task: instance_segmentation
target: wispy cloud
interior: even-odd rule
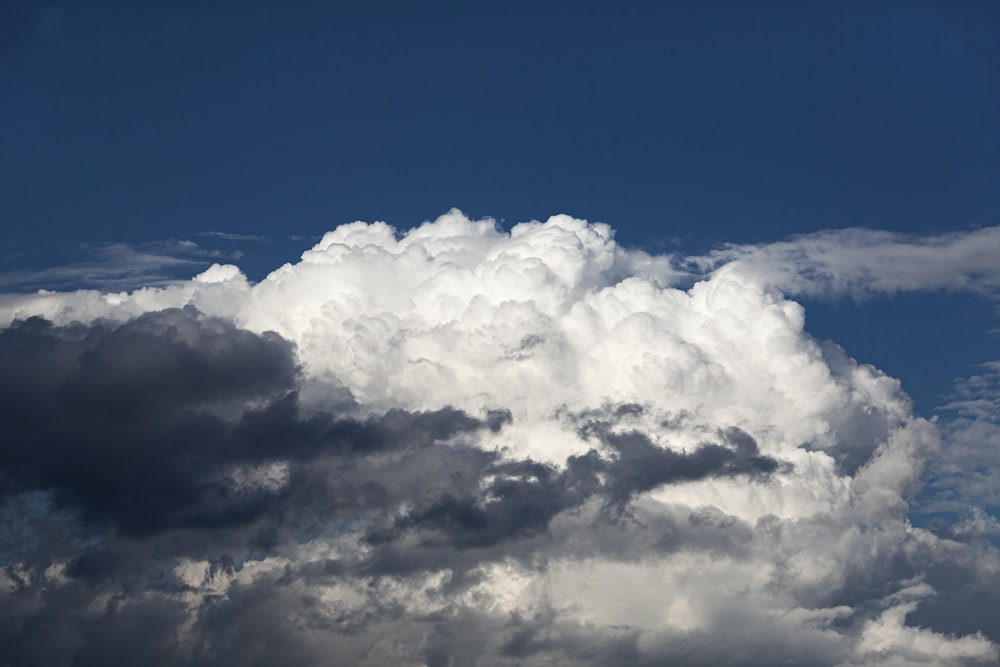
[[[956,379],[953,393],[937,410],[945,446],[940,457],[936,458],[930,470],[930,481],[922,502],[921,512],[949,512],[972,518],[986,508],[995,511],[1000,509],[1000,359],[982,364],[978,373]],[[985,526],[983,522],[971,522],[968,527]]]
[[[83,251],[92,258],[88,261],[41,269],[13,271],[0,274],[0,285],[8,289],[74,289],[82,287],[114,290],[133,288],[144,285],[162,285],[178,278],[177,268],[189,271],[205,263],[176,255],[142,251],[123,243],[90,244]]]
[[[181,279],[185,279],[214,262],[239,260],[244,253],[237,250],[204,247],[190,240],[169,239],[161,241],[137,244],[119,243],[88,243],[80,246],[79,253],[85,260],[57,266],[4,272],[0,273],[0,287],[10,290],[32,291],[40,289],[52,290],[69,289],[131,290],[142,287],[162,286]]]
[[[831,298],[849,297],[859,299],[911,290],[940,290],[971,291],[995,297],[1000,293],[1000,225],[967,231],[928,236],[920,236],[884,231],[855,228],[827,231],[795,237],[779,242],[755,245],[730,245],[704,256],[681,259],[684,264],[700,272],[722,267],[777,286],[786,293]]]
[[[262,236],[249,234],[234,233],[217,231],[207,231],[205,232],[201,232],[197,235],[212,237],[224,240],[233,241],[263,242],[267,241],[267,238]]]

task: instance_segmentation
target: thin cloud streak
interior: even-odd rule
[[[181,270],[188,272],[208,263],[168,254],[142,251],[121,243],[93,244],[86,249],[98,258],[93,261],[75,263],[46,269],[13,271],[0,274],[0,286],[9,289],[46,289],[73,288],[82,285],[94,288],[113,290],[134,288],[138,286],[162,286],[180,278],[183,274]]]
[[[129,291],[146,287],[162,287],[189,277],[191,272],[203,269],[220,260],[238,261],[243,255],[242,251],[203,247],[192,241],[171,239],[164,241],[144,243],[136,245],[124,243],[88,243],[81,246],[78,251],[93,259],[48,268],[0,272],[0,287],[22,291],[73,289],[83,288],[116,291]]]
[[[741,274],[777,287],[787,294],[829,298],[847,297],[859,300],[905,291],[924,290],[969,291],[996,298],[1000,292],[1000,225],[963,232],[954,232],[933,236],[921,236],[859,228],[825,231],[768,244],[727,246],[702,257],[684,258],[681,262],[701,272],[713,270],[737,271]]]
[[[261,242],[267,241],[267,238],[262,236],[257,235],[236,233],[216,231],[205,231],[198,234],[200,236],[207,236],[230,241],[238,241]]]

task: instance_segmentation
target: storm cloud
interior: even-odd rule
[[[352,223],[330,232],[301,258],[253,285],[233,266],[216,265],[190,281],[114,295],[90,291],[3,296],[0,338],[0,531],[1,665],[165,664],[636,665],[959,665],[996,662],[1000,632],[989,613],[1000,597],[1000,558],[980,527],[920,528],[910,524],[909,510],[927,499],[926,471],[962,472],[963,456],[942,453],[942,435],[972,438],[970,420],[947,428],[916,416],[900,383],[805,330],[804,308],[784,295],[787,260],[752,248],[717,261],[721,267],[694,279],[681,268],[699,263],[620,248],[610,227],[562,216],[502,229],[454,212],[402,234],[383,224]],[[969,388],[960,409],[966,421],[987,398]],[[966,508],[984,498],[972,492],[960,499]],[[774,270],[746,270],[747,257]]]

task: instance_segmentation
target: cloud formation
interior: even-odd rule
[[[0,642],[10,664],[148,664],[653,665],[964,665],[996,662],[1000,629],[988,613],[1000,595],[1000,559],[981,532],[914,527],[907,518],[923,487],[923,475],[941,462],[941,429],[916,415],[898,382],[805,331],[803,307],[783,295],[813,281],[851,292],[887,290],[889,278],[841,280],[833,269],[797,284],[785,250],[746,249],[695,282],[678,267],[697,263],[621,248],[609,227],[561,216],[504,230],[453,211],[402,235],[385,224],[352,223],[333,230],[303,256],[252,285],[235,266],[215,265],[189,281],[113,295],[90,291],[4,296],[0,301],[0,410],[3,418]],[[808,258],[841,256],[827,249],[803,251]],[[931,270],[922,287],[942,286]],[[980,289],[974,279],[948,286]],[[917,284],[902,273],[896,286]]]
[[[757,245],[730,245],[703,257],[689,258],[686,262],[701,271],[724,266],[780,287],[787,294],[835,298],[847,296],[858,300],[902,291],[925,290],[972,291],[996,298],[1000,285],[1000,225],[963,232],[952,232],[930,237],[859,228],[824,231],[777,242]]]
[[[119,243],[85,245],[80,249],[93,258],[89,260],[52,268],[11,271],[0,273],[0,287],[10,290],[23,289],[28,286],[43,285],[48,288],[64,289],[82,285],[104,289],[122,289],[137,285],[164,285],[175,279],[178,271],[190,272],[205,266],[206,262],[192,259],[192,250],[197,250],[197,246],[187,247],[184,242],[173,242],[152,247],[138,248]]]

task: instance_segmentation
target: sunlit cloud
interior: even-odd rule
[[[918,417],[900,382],[809,333],[796,294],[864,296],[901,289],[960,289],[993,294],[998,273],[983,257],[998,237],[995,228],[928,239],[849,229],[697,257],[663,256],[621,247],[610,226],[562,216],[503,228],[453,211],[408,231],[358,221],[329,232],[301,257],[253,283],[233,264],[215,264],[190,279],[128,291],[3,295],[0,303],[0,403],[4,426],[0,486],[7,527],[0,538],[3,641],[18,661],[110,661],[123,650],[153,665],[280,661],[285,664],[413,664],[960,665],[996,662],[1000,632],[990,615],[1000,592],[1000,557],[987,539],[997,531],[986,494],[962,492],[973,446],[953,443],[994,434],[992,367],[958,385],[948,424]],[[928,488],[966,513],[948,532],[910,523]],[[929,470],[953,475],[948,487],[925,484]],[[45,626],[58,641],[41,641],[29,628]]]

